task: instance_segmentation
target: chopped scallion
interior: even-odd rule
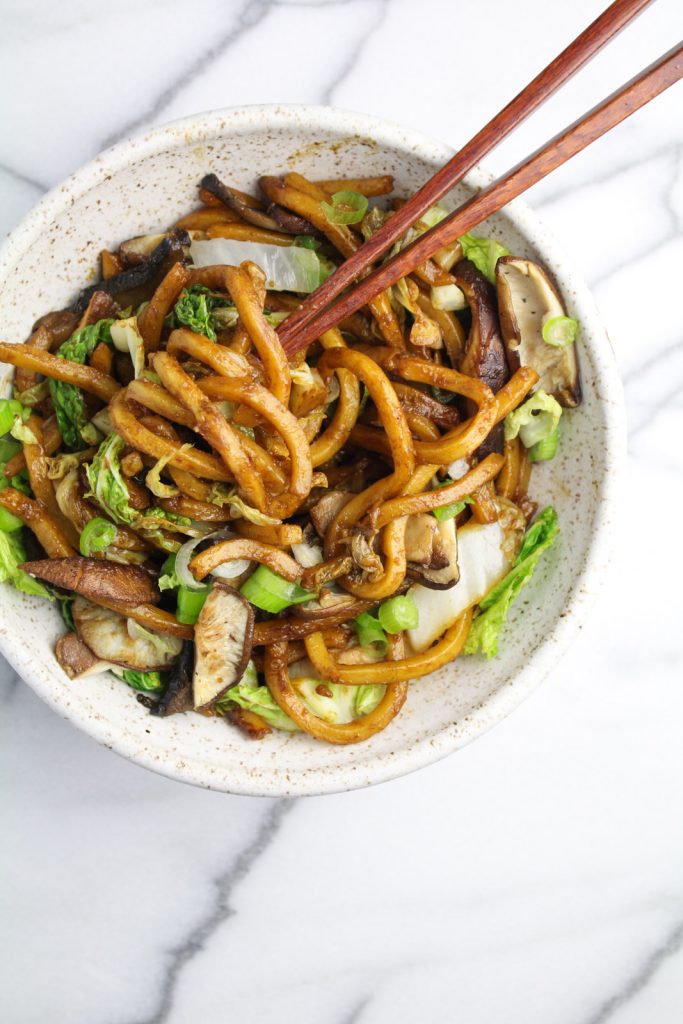
[[[292,605],[315,599],[316,595],[303,589],[298,583],[288,581],[264,565],[259,565],[255,572],[245,582],[240,589],[241,594],[254,605],[262,610],[273,613],[278,612]]]
[[[368,207],[368,199],[360,193],[348,190],[333,193],[332,203],[321,202],[321,209],[330,223],[346,225],[359,223],[364,217]]]
[[[202,608],[211,589],[210,585],[201,590],[192,589],[182,586],[178,587],[176,617],[180,623],[188,625],[194,625],[198,618]]]
[[[415,629],[419,622],[419,616],[418,609],[412,597],[407,594],[391,598],[380,605],[378,612],[379,623],[387,633],[394,634],[409,629]]]
[[[113,523],[99,517],[95,517],[86,524],[80,536],[79,546],[81,554],[86,557],[95,552],[102,552],[114,541],[117,531]]]
[[[355,618],[354,623],[360,645],[365,648],[371,647],[375,645],[381,646],[383,652],[386,650],[387,642],[386,634],[379,621],[378,618],[368,612],[364,612]]]
[[[570,345],[574,343],[576,339],[578,331],[578,323],[575,319],[561,315],[548,318],[544,320],[542,328],[542,335],[544,342],[554,347],[562,348]]]

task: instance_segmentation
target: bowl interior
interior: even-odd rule
[[[62,673],[53,657],[54,642],[64,629],[57,611],[46,603],[0,587],[0,643],[4,653],[36,691],[79,726],[127,757],[176,778],[228,791],[265,794],[316,793],[352,788],[383,780],[433,761],[475,737],[511,710],[552,667],[584,612],[586,599],[605,566],[613,484],[621,442],[621,395],[611,351],[590,299],[532,214],[515,204],[480,230],[494,234],[515,253],[538,258],[553,272],[569,308],[581,323],[580,352],[584,398],[582,409],[565,416],[562,445],[554,463],[534,470],[534,497],[557,508],[562,534],[513,609],[500,656],[491,662],[467,657],[413,686],[406,707],[389,728],[361,746],[329,747],[301,735],[275,733],[262,743],[252,743],[222,721],[189,714],[162,720],[151,717],[126,686],[107,675],[71,682]],[[0,308],[5,339],[23,341],[36,317],[70,302],[77,290],[95,277],[99,251],[131,236],[161,229],[196,205],[196,182],[210,170],[240,188],[251,189],[258,175],[296,169],[311,177],[327,178],[392,173],[400,195],[413,192],[450,156],[449,148],[374,119],[317,108],[250,108],[205,115],[162,128],[107,152],[49,195],[10,238],[0,261]],[[488,179],[477,172],[446,199],[451,206]]]

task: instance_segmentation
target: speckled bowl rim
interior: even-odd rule
[[[458,721],[391,755],[365,756],[360,744],[356,763],[284,783],[279,775],[265,772],[258,778],[226,772],[223,778],[210,777],[190,758],[180,765],[175,755],[159,761],[158,750],[142,750],[124,730],[113,736],[110,723],[80,715],[77,708],[65,708],[60,699],[65,683],[61,673],[37,673],[24,645],[7,636],[0,643],[0,649],[11,665],[45,702],[96,740],[138,764],[175,780],[237,794],[267,796],[318,795],[344,791],[388,781],[436,762],[481,735],[517,707],[551,671],[581,627],[608,568],[612,546],[610,526],[614,517],[626,450],[626,425],[622,386],[614,354],[591,294],[538,217],[519,199],[506,207],[505,216],[555,267],[559,283],[573,293],[576,308],[594,341],[590,349],[597,389],[611,400],[605,404],[604,446],[607,471],[601,481],[601,497],[585,567],[577,577],[563,615],[531,654],[523,669],[468,714],[465,727]],[[51,221],[62,213],[77,198],[132,161],[158,153],[177,142],[180,131],[193,140],[216,131],[228,119],[232,130],[279,128],[305,123],[307,127],[349,136],[362,135],[442,165],[453,153],[452,147],[397,124],[365,114],[323,106],[265,104],[209,111],[177,120],[120,142],[96,157],[46,194],[5,241],[0,251],[0,280]],[[478,167],[464,179],[469,186],[480,187],[492,180],[490,175]]]

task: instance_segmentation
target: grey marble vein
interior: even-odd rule
[[[628,436],[629,438],[629,452],[631,452],[630,442],[644,430],[650,427],[655,419],[663,412],[668,409],[677,404],[677,400],[683,393],[683,380],[672,388],[657,397],[657,401],[648,406],[644,415],[641,421],[629,426]]]
[[[119,141],[147,124],[159,115],[174,100],[181,90],[189,85],[215,61],[221,57],[247,33],[251,31],[262,22],[273,5],[269,0],[247,0],[236,19],[218,36],[217,40],[212,46],[198,54],[187,68],[158,94],[144,111],[126,123],[114,133],[105,139],[101,148],[105,148]]]
[[[677,231],[683,230],[683,221],[681,213],[674,200],[674,193],[680,176],[683,171],[683,142],[675,147],[674,154],[674,160],[672,177],[669,185],[666,189],[663,197],[665,207],[671,219],[672,223]]]
[[[610,263],[608,269],[603,273],[595,275],[586,274],[585,279],[591,290],[596,290],[615,276],[638,262],[642,261],[643,255],[642,251],[637,251],[632,255],[627,257],[622,260],[616,260]],[[677,227],[659,237],[656,244],[651,247],[652,251],[657,248],[664,246],[676,240],[681,233]]]
[[[608,998],[584,1024],[605,1024],[623,1007],[635,996],[646,987],[663,963],[676,954],[683,948],[683,921],[680,921],[669,934],[662,945],[657,948],[646,960],[621,991]]]
[[[375,18],[369,27],[363,29],[357,45],[346,59],[332,80],[323,91],[321,98],[322,103],[330,105],[333,101],[333,95],[340,85],[346,81],[352,73],[372,37],[380,30],[384,21],[390,0],[377,0],[377,10]]]
[[[619,176],[630,172],[649,163],[656,162],[664,157],[671,156],[675,159],[680,159],[680,154],[683,143],[675,140],[655,149],[646,149],[640,157],[632,155],[630,148],[622,147],[628,154],[628,159],[615,164],[609,164],[602,173],[596,168],[594,172],[587,167],[585,179],[573,177],[566,184],[554,189],[548,188],[547,182],[541,186],[544,190],[542,197],[534,203],[535,208],[540,210],[544,207],[564,199],[575,194],[578,190],[610,183]]]
[[[683,338],[682,338],[654,352],[649,351],[646,358],[640,363],[626,371],[622,375],[623,382],[627,385],[632,381],[641,382],[643,373],[656,368],[661,363],[669,359],[678,353],[683,346]]]
[[[372,1000],[372,996],[368,995],[355,1004],[355,1005],[341,1020],[338,1024],[358,1024],[365,1010]]]
[[[51,186],[40,181],[19,171],[5,163],[0,163],[0,172],[5,174],[17,181],[34,189],[39,192],[46,192]]]
[[[254,840],[250,843],[224,873],[215,880],[217,897],[214,905],[204,920],[197,925],[182,944],[169,951],[169,960],[161,985],[157,1008],[150,1016],[129,1022],[131,1024],[165,1024],[172,1010],[175,992],[184,968],[201,952],[218,928],[236,912],[229,904],[235,888],[246,876],[256,861],[272,843],[279,831],[285,816],[294,806],[295,801],[282,799],[275,802],[268,813]]]
[[[623,381],[630,412],[629,419],[629,452],[631,441],[652,424],[655,419],[664,411],[674,406],[683,395],[683,377],[680,364],[680,355],[683,348],[683,337],[653,352],[649,352],[645,358],[623,374]],[[645,400],[641,408],[638,399],[645,391]],[[656,400],[652,400],[649,396],[657,394]]]

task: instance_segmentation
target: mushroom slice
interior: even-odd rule
[[[119,312],[119,306],[111,296],[105,291],[98,290],[93,293],[81,318],[79,325],[79,330],[87,326],[92,325],[105,318],[116,318]]]
[[[463,291],[472,315],[472,321],[465,354],[457,370],[482,381],[495,393],[506,383],[510,375],[496,309],[496,297],[494,288],[469,260],[463,260],[457,264],[453,272],[458,287]],[[503,429],[500,423],[491,432],[477,452],[481,457],[494,451],[503,453]],[[473,407],[467,411],[473,412]]]
[[[355,527],[351,534],[350,551],[353,561],[366,579],[370,582],[380,578],[384,571],[382,561],[374,546],[378,537],[374,533],[365,534],[363,527]]]
[[[111,562],[106,560],[74,556],[55,559],[46,559],[22,563],[22,568],[30,575],[64,589],[73,591],[90,600],[130,605],[158,603],[161,596],[154,578],[142,567]]]
[[[272,230],[280,230],[280,225],[274,218],[263,212],[261,208],[250,205],[239,191],[231,188],[223,183],[214,173],[209,173],[203,177],[200,183],[200,187],[213,195],[228,208],[234,211],[246,222],[259,227]]]
[[[162,239],[147,257],[111,277],[89,286],[80,292],[72,307],[75,312],[82,313],[87,307],[94,292],[100,290],[117,297],[121,306],[137,305],[145,298],[149,298],[150,293],[174,263],[184,258],[183,246],[189,244],[189,237],[186,232],[178,230]]]
[[[433,542],[432,559],[426,564],[421,564],[414,562],[409,562],[407,575],[412,580],[431,590],[448,590],[458,582],[460,574],[459,570],[458,557],[457,535],[455,525],[455,518],[437,523]]]
[[[496,271],[499,316],[510,367],[515,370],[522,366],[530,366],[540,375],[536,386],[554,397],[565,407],[576,407],[581,401],[580,379],[575,344],[562,347],[555,347],[544,342],[542,332],[544,323],[549,318],[566,315],[565,308],[556,288],[545,270],[533,261],[517,257],[507,256],[498,260]]]
[[[466,297],[472,316],[472,324],[468,338],[466,351],[459,369],[462,373],[478,378],[488,385],[495,394],[510,379],[504,345],[501,336],[496,308],[496,296],[492,286],[470,261],[464,260],[456,265],[454,272],[455,281]]]
[[[425,513],[409,516],[406,524],[405,537],[405,545],[406,557],[408,561],[422,565],[432,565],[435,559],[435,554],[444,554],[437,543],[437,552],[435,552],[435,543],[437,536],[437,528],[438,524],[436,518],[429,514]],[[445,559],[436,557],[442,563],[433,567],[442,569],[448,562],[447,556]]]
[[[330,619],[338,620],[339,613],[348,610],[349,618],[353,617],[353,608],[358,605],[358,614],[365,609],[365,605],[352,595],[344,592],[334,592],[332,588],[326,588],[321,591],[319,600],[315,600],[292,606],[291,612],[293,616],[309,621],[324,621]]]
[[[195,626],[195,666],[193,680],[193,701],[195,710],[208,708],[242,677],[250,657],[252,648],[254,621],[253,608],[241,594],[232,588],[220,583],[215,583],[201,610]]]
[[[78,636],[74,631],[61,636],[57,643],[55,649],[55,655],[60,666],[70,679],[75,679],[109,670],[110,665],[97,658],[90,649]]]
[[[331,523],[339,512],[354,496],[351,492],[340,490],[334,490],[326,493],[310,510],[309,514],[312,522],[320,537],[324,537]]]
[[[98,659],[138,671],[154,671],[168,669],[181,652],[183,642],[178,638],[149,632],[136,623],[129,629],[131,622],[117,612],[94,604],[80,596],[73,601],[72,612],[79,639],[84,642]]]
[[[317,238],[321,237],[320,232],[308,221],[304,218],[285,208],[275,203],[271,203],[268,207],[267,211],[268,215],[274,219],[279,230],[295,235],[311,235]]]
[[[184,641],[181,651],[170,672],[166,688],[161,698],[150,709],[152,714],[161,717],[165,717],[193,709],[192,688],[192,680],[194,657],[194,645],[192,641]]]
[[[166,232],[157,234],[138,236],[131,238],[122,243],[119,248],[119,253],[126,267],[137,265],[145,261],[167,236]]]

